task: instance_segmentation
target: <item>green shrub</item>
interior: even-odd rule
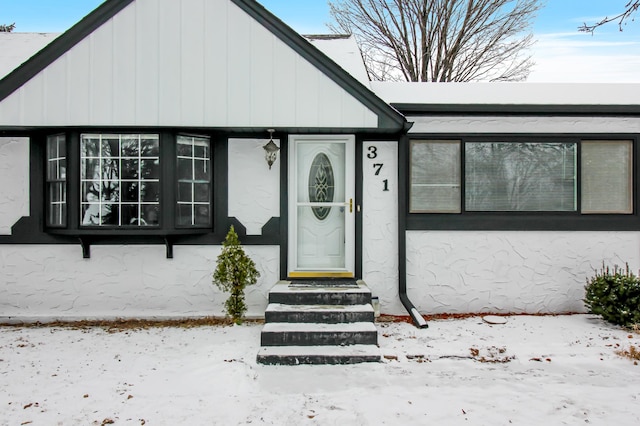
[[[217,259],[217,265],[213,275],[213,282],[222,290],[231,294],[225,303],[225,311],[233,320],[236,324],[240,324],[247,309],[245,301],[244,291],[247,285],[252,285],[256,283],[257,279],[260,275],[256,269],[255,264],[251,258],[245,254],[233,226],[232,225],[223,244],[222,251]]]
[[[630,273],[628,264],[624,270],[616,266],[611,270],[603,265],[602,270],[596,272],[595,276],[587,280],[586,291],[584,302],[590,313],[601,315],[603,319],[611,323],[623,326],[631,326],[635,324],[640,324],[640,278],[631,272]]]

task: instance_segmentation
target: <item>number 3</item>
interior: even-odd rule
[[[369,153],[367,154],[367,158],[372,159],[378,158],[377,157],[377,147],[375,146],[369,146],[368,149]]]

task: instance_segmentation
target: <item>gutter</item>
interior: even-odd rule
[[[399,284],[398,292],[400,300],[412,319],[414,325],[419,328],[428,328],[428,324],[411,301],[407,295],[406,276],[406,267],[407,263],[406,256],[406,219],[408,192],[407,176],[401,165],[408,164],[408,137],[406,133],[399,137],[398,148],[398,250]]]

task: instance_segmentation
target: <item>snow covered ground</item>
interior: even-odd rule
[[[550,317],[512,316],[505,325],[490,325],[477,318],[431,321],[429,329],[418,329],[406,323],[378,323],[379,340],[384,362],[346,366],[265,366],[256,364],[261,324],[188,328],[157,328],[108,332],[102,328],[77,329],[0,327],[0,425],[225,425],[248,424],[285,425],[394,425],[399,424],[468,425],[640,425],[640,366],[616,354],[617,350],[640,346],[640,336],[609,325],[590,315]]]

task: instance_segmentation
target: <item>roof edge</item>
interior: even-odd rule
[[[5,99],[36,75],[50,65],[77,44],[135,0],[107,0],[99,6],[29,59],[5,76],[0,82],[0,101]]]
[[[493,114],[516,115],[536,114],[573,115],[640,115],[640,105],[622,104],[504,104],[428,104],[406,103],[390,103],[394,108],[406,115],[427,115],[460,114],[489,115]]]

